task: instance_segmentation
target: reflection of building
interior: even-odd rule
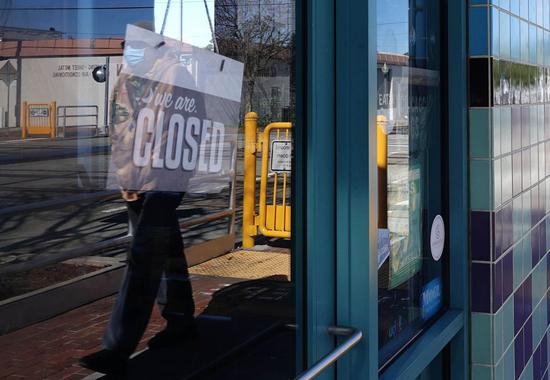
[[[11,41],[18,40],[16,41],[29,40],[41,40],[58,39],[62,38],[63,34],[62,32],[57,31],[53,28],[48,30],[27,28],[23,28],[4,26],[0,26],[0,41]]]
[[[93,105],[98,105],[98,122],[102,127],[105,116],[105,109],[106,97],[105,86],[94,81],[90,74],[94,66],[108,64],[113,66],[111,76],[116,75],[116,63],[120,64],[122,52],[121,39],[50,39],[15,41],[0,41],[0,127],[19,127],[20,105],[24,101],[42,103],[56,101],[58,106]]]
[[[291,87],[291,43],[295,28],[294,14],[295,10],[294,1],[282,0],[271,0],[252,2],[241,0],[218,0],[215,6],[215,31],[221,54],[227,55],[245,63],[244,93],[242,105],[245,112],[251,110],[257,112],[264,121],[281,120],[291,118],[292,98]]]
[[[408,127],[408,118],[409,106],[408,102],[409,80],[409,57],[405,55],[384,53],[377,53],[377,78],[378,94],[377,105],[378,113],[385,116],[392,128],[399,130]]]

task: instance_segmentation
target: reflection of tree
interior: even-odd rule
[[[259,76],[273,76],[272,69],[276,63],[290,64],[291,56],[291,45],[293,34],[289,27],[277,21],[274,14],[262,14],[259,7],[250,10],[248,6],[241,6],[239,0],[216,0],[216,37],[221,54],[231,57],[244,63],[244,79],[245,83],[243,104],[245,112],[252,111],[256,103],[255,94],[255,87]]]

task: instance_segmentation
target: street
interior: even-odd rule
[[[53,256],[63,256],[64,252],[70,252],[74,256],[81,248],[83,254],[90,255],[89,248],[114,238],[126,236],[128,230],[126,208],[117,191],[105,190],[108,165],[109,137],[85,137],[87,138],[54,140],[42,139],[0,141],[0,270],[17,263],[27,262]],[[187,194],[178,210],[180,219],[194,217],[226,209],[229,204],[229,185],[217,194],[200,195],[196,194]],[[219,220],[185,231],[184,236],[187,246],[223,235],[227,230],[228,220]],[[236,196],[237,219],[235,224],[236,234],[240,238],[242,191],[242,156],[238,161]],[[102,246],[101,251],[92,254],[115,255],[124,252],[124,245]]]

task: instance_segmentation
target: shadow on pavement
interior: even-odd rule
[[[295,331],[287,325],[294,323],[294,289],[292,284],[275,277],[242,282],[229,286],[216,292],[208,306],[197,318],[199,333],[198,337],[183,344],[177,348],[169,348],[144,351],[130,360],[127,379],[137,380],[146,379],[262,379],[289,379],[294,377],[295,365]],[[110,380],[114,377],[104,376],[99,379]]]

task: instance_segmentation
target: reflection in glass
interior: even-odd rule
[[[377,124],[379,200],[378,240],[379,286],[378,292],[379,324],[379,362],[382,369],[424,326],[430,322],[443,306],[443,265],[432,258],[427,238],[434,218],[442,212],[441,189],[441,167],[440,70],[439,1],[426,2],[378,0],[378,111]]]
[[[301,273],[290,275],[301,253],[290,254],[290,240],[258,235],[248,249],[242,251],[244,158],[244,117],[249,110],[258,114],[258,132],[274,121],[295,122],[294,0],[262,0],[251,2],[236,0],[128,0],[89,6],[94,1],[26,0],[24,8],[16,1],[2,1],[0,56],[0,209],[3,218],[0,227],[0,297],[2,301],[85,275],[94,279],[93,286],[80,286],[78,293],[57,303],[63,318],[69,310],[94,323],[75,322],[40,332],[44,339],[57,340],[47,357],[26,358],[17,347],[8,347],[22,359],[32,360],[34,364],[16,376],[24,378],[63,378],[66,373],[44,372],[75,365],[77,356],[101,348],[103,331],[108,331],[105,346],[112,348],[115,335],[134,335],[124,347],[123,356],[127,357],[139,342],[139,350],[169,322],[168,337],[152,340],[151,347],[178,341],[160,354],[152,349],[130,360],[129,378],[179,378],[211,368],[212,378],[253,378],[259,369],[277,378],[292,378],[301,367],[299,343],[302,323],[294,303],[301,286]],[[130,184],[126,190],[105,188],[111,153],[130,139],[120,129],[136,130],[141,110],[154,103],[154,118],[143,118],[141,128],[167,130],[159,155],[152,147],[153,158],[163,157],[171,166],[181,163],[178,141],[184,141],[189,153],[219,136],[209,121],[231,112],[232,129],[221,149],[203,150],[202,162],[213,167],[223,155],[223,169],[193,177],[193,186],[150,188]],[[288,167],[267,170],[268,223],[290,230],[292,183]],[[160,108],[173,110],[179,98],[167,77],[173,73],[186,84],[177,88],[200,92],[193,107],[189,102],[176,105],[179,112],[161,114]],[[278,140],[288,164],[291,159],[292,129],[274,130],[268,141]],[[244,77],[227,86],[214,74],[231,70],[231,59],[244,64]],[[128,24],[155,31],[153,45],[147,37],[124,41]],[[124,284],[120,305],[112,314],[119,279],[127,266],[130,279]],[[231,106],[222,93],[234,87],[239,88]],[[192,122],[189,135],[179,131],[195,117],[200,120],[200,131]],[[127,65],[137,67],[148,62],[156,69],[128,72]],[[2,315],[0,334],[12,328]],[[141,148],[157,140],[148,132]],[[81,298],[90,303],[84,311],[75,300]],[[180,49],[170,49],[175,40],[185,42]],[[161,79],[147,86],[153,72]],[[150,318],[149,333],[139,340]],[[152,308],[156,297],[162,313]],[[270,204],[277,198],[284,206]]]

